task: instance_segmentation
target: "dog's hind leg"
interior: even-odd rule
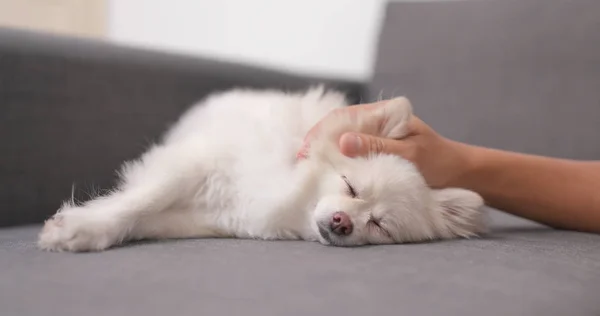
[[[154,147],[139,160],[125,165],[122,172],[122,184],[110,194],[98,197],[81,205],[66,202],[57,213],[46,222],[39,236],[38,244],[41,249],[60,251],[99,251],[121,243],[129,239],[186,237],[192,236],[194,230],[199,233],[209,234],[210,230],[204,229],[200,217],[192,218],[193,213],[189,209],[189,202],[193,197],[196,189],[203,185],[207,175],[203,166],[196,160],[182,157],[183,152],[171,147]],[[175,157],[179,158],[176,164],[169,160]],[[196,223],[193,228],[190,223]]]

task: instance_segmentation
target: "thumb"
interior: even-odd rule
[[[339,141],[340,150],[345,155],[351,157],[364,156],[375,153],[377,154],[382,153],[392,153],[397,150],[398,145],[396,140],[383,138],[364,134],[347,133],[342,135]]]

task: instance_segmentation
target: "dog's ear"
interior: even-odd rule
[[[475,192],[463,189],[453,188],[438,190],[432,190],[432,195],[436,205],[436,211],[441,217],[446,230],[452,235],[466,238],[478,235],[485,232],[485,226],[481,209],[484,204],[483,198]]]

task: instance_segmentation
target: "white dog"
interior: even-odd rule
[[[373,155],[367,158],[348,158],[341,154],[337,146],[338,137],[349,130],[397,138],[404,136],[407,123],[412,114],[411,105],[406,98],[393,99],[379,111],[352,118],[340,110],[323,128],[309,150],[307,159],[297,161],[296,154],[307,131],[330,111],[347,105],[344,96],[337,92],[328,92],[321,87],[297,94],[274,91],[236,90],[215,94],[194,106],[171,128],[160,143],[153,146],[136,161],[125,163],[121,171],[121,185],[109,194],[77,206],[72,200],[64,204],[52,218],[46,221],[38,242],[39,248],[55,251],[100,251],[129,240],[179,238],[224,237],[270,239],[300,239],[338,246],[399,243],[475,236],[484,231],[479,209],[483,204],[482,198],[474,192],[461,189],[431,190],[413,164],[396,156],[388,155]]]

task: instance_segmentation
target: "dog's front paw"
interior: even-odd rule
[[[107,219],[106,217],[85,209],[70,208],[59,212],[50,219],[46,221],[38,239],[38,245],[41,249],[51,251],[67,251],[76,252],[105,250],[116,242],[118,237],[116,223]]]

